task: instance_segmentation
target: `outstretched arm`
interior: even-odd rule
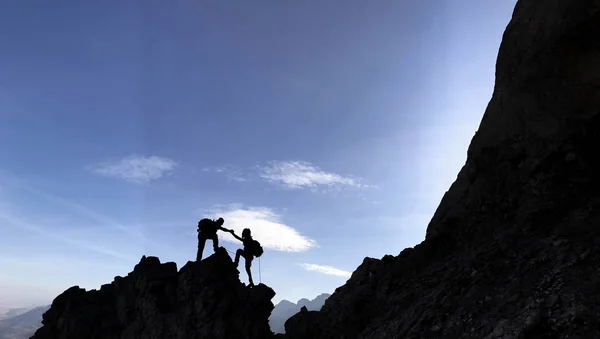
[[[227,232],[232,232],[232,230],[230,229],[225,228],[221,226],[219,226],[219,230],[221,230]]]
[[[243,239],[234,233],[232,229],[230,233],[234,236],[234,237],[240,241],[244,242],[243,241]]]

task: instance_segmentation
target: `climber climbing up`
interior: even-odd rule
[[[246,271],[248,275],[249,281],[249,286],[255,286],[252,279],[251,268],[251,264],[254,257],[260,257],[263,253],[263,249],[259,242],[252,238],[250,229],[246,228],[242,231],[242,237],[237,236],[232,229],[230,232],[234,237],[243,243],[243,249],[237,249],[235,257],[235,262],[236,268],[239,264],[240,256],[243,256],[245,259],[245,265]]]
[[[219,230],[229,232],[233,231],[222,227],[224,223],[224,219],[219,217],[216,221],[206,218],[204,218],[198,222],[198,248],[196,261],[201,261],[206,240],[211,239],[213,242],[213,247],[215,252],[217,252],[219,246],[217,232]]]

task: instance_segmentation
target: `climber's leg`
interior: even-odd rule
[[[245,268],[248,275],[249,283],[250,286],[254,286],[253,279],[252,280],[251,265],[252,259],[250,259],[250,260],[246,258],[245,263]]]
[[[212,238],[214,251],[216,253],[219,247],[219,243],[218,236],[216,235]]]
[[[196,260],[197,262],[201,261],[206,239],[203,237],[198,237],[198,245],[197,256]]]
[[[236,252],[235,258],[234,262],[236,267],[238,267],[239,263],[240,256],[243,256],[244,252],[242,249],[238,249]]]

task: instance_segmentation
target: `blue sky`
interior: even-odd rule
[[[48,2],[8,0],[0,12],[0,202],[0,306],[13,307],[47,303],[72,284],[92,289],[128,273],[144,254],[183,265],[196,257],[196,221],[205,216],[224,216],[227,226],[239,231],[248,226],[267,250],[260,261],[260,278],[278,292],[275,300],[309,298],[341,286],[364,257],[397,253],[424,240],[426,226],[442,196],[466,159],[466,150],[492,93],[496,52],[516,1],[468,0],[374,1],[74,1]],[[241,244],[222,234],[223,246],[234,252]],[[259,280],[259,260],[254,261],[255,282]]]

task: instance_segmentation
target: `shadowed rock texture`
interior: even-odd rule
[[[497,59],[495,89],[479,128],[470,145],[466,163],[439,206],[428,227],[426,240],[413,248],[406,249],[397,256],[386,256],[380,260],[366,258],[349,280],[328,299],[320,312],[299,313],[286,322],[287,338],[600,338],[600,184],[600,33],[600,0],[519,0],[505,32]]]
[[[274,306],[270,299],[276,295],[272,289],[262,284],[249,289],[238,280],[239,273],[226,251],[222,250],[200,262],[188,262],[178,273],[176,264],[171,262],[161,264],[158,258],[144,256],[127,277],[116,277],[111,284],[103,285],[100,290],[86,291],[76,286],[67,290],[53,301],[50,310],[43,315],[43,325],[32,338],[37,339],[114,339],[157,339],[176,338],[181,339],[204,338],[271,338],[272,334],[267,320]]]

